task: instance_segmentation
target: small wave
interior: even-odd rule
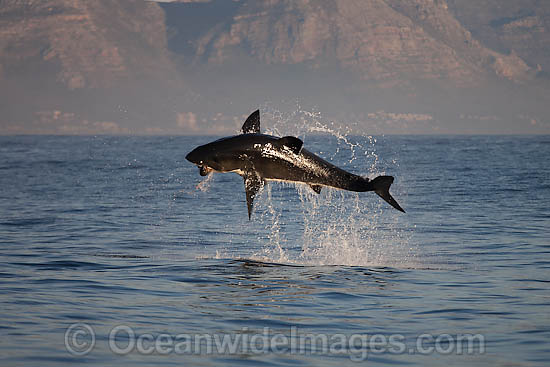
[[[141,259],[148,259],[149,257],[150,256],[140,255],[123,254],[111,253],[98,253],[93,256],[109,258],[114,258]]]
[[[147,168],[147,166],[146,165],[136,164],[132,164],[128,163],[127,165],[118,167],[117,170],[134,170]]]
[[[18,218],[8,219],[1,222],[0,221],[0,225],[9,226],[23,226],[21,227],[29,226],[33,226],[47,224],[52,224],[56,222],[56,217],[40,217],[38,218]]]
[[[57,260],[55,261],[46,262],[40,263],[29,263],[21,262],[13,263],[13,265],[24,266],[38,268],[41,270],[66,270],[87,269],[91,270],[104,269],[109,267],[104,264],[89,262],[78,261],[62,260]]]

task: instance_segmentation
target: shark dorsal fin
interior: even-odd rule
[[[259,110],[255,110],[257,111],[252,112],[246,120],[242,127],[242,130],[243,134],[252,133],[260,133],[260,114]]]
[[[281,146],[283,146],[287,147],[292,150],[295,154],[299,153],[303,145],[303,141],[298,138],[291,136],[287,136],[279,139],[278,142]]]

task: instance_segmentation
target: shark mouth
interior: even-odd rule
[[[212,172],[213,170],[213,169],[207,166],[202,165],[197,167],[199,167],[199,172],[201,176],[205,176]]]

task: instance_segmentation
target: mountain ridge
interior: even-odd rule
[[[547,30],[550,6],[535,0],[526,0],[522,9],[520,0],[505,0],[506,10],[494,0],[479,5],[451,0],[371,0],[356,2],[344,0],[194,1],[159,3],[134,0],[124,2],[69,0],[2,0],[0,10],[0,93],[4,115],[0,123],[0,133],[135,133],[139,134],[224,133],[233,129],[243,110],[270,101],[300,99],[308,106],[323,105],[329,118],[364,120],[364,128],[376,128],[378,132],[550,131],[550,124],[545,119],[545,107],[548,103],[550,52],[537,50],[534,45],[550,43]],[[404,116],[429,116],[423,125],[392,121]],[[382,115],[386,125],[379,124]]]

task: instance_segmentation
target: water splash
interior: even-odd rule
[[[265,244],[260,252],[254,255],[255,259],[263,261],[311,265],[405,266],[409,266],[416,262],[415,256],[416,250],[409,245],[411,233],[400,225],[400,218],[377,197],[363,193],[356,193],[324,188],[319,196],[306,185],[293,184],[269,183],[264,190],[257,209],[258,221],[267,233]],[[337,160],[343,168],[357,172],[361,171],[372,177],[384,174],[383,170],[379,169],[380,160],[376,150],[376,138],[368,135],[352,135],[350,128],[322,118],[321,113],[302,110],[299,106],[293,111],[285,114],[269,106],[264,106],[262,114],[266,133],[278,136],[294,135],[304,140],[306,148],[330,161]],[[323,151],[321,147],[308,144],[308,140],[315,142],[317,135],[323,135],[331,140],[332,152]],[[282,208],[294,205],[301,214],[292,224],[285,221],[289,215],[281,215]],[[293,204],[287,194],[289,188],[297,190],[299,202]]]
[[[214,176],[213,174],[208,174],[205,179],[200,182],[200,183],[196,185],[196,189],[198,189],[203,192],[209,191],[210,185]]]
[[[284,263],[288,263],[290,260],[286,250],[285,250],[287,239],[282,230],[281,221],[281,212],[275,206],[272,194],[272,185],[267,184],[264,188],[266,200],[265,201],[265,205],[267,209],[262,217],[262,221],[265,225],[269,246],[264,246],[262,250],[262,256],[263,258],[273,262]]]

